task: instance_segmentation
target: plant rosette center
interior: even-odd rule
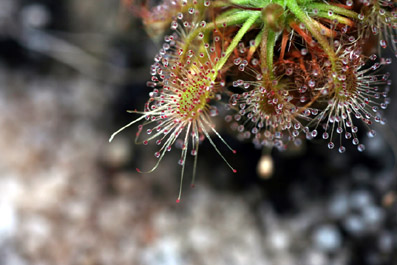
[[[192,73],[184,78],[185,82],[181,82],[182,91],[179,91],[178,94],[179,99],[177,103],[179,115],[184,118],[193,119],[199,116],[203,112],[208,109],[208,105],[209,101],[213,98],[212,87],[210,79],[205,77],[202,73]]]

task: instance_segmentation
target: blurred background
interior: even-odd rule
[[[146,86],[153,58],[161,43],[149,39],[139,19],[117,0],[0,0],[0,265],[94,264],[171,265],[187,264],[334,265],[397,265],[397,177],[394,172],[396,143],[396,105],[392,103],[385,116],[389,121],[388,126],[376,127],[377,136],[370,140],[363,134],[360,139],[368,148],[361,154],[349,143],[347,153],[340,154],[335,150],[330,151],[322,141],[304,142],[301,148],[282,153],[273,151],[271,156],[265,156],[251,144],[238,142],[220,116],[218,127],[230,145],[238,150],[237,155],[230,155],[226,150],[222,150],[228,160],[239,172],[233,175],[207,141],[200,148],[196,188],[189,189],[192,165],[188,165],[181,204],[174,203],[178,193],[180,169],[178,151],[170,152],[153,174],[137,174],[135,168],[149,168],[155,163],[154,146],[138,146],[133,144],[136,128],[128,128],[109,145],[108,138],[113,132],[137,116],[124,112],[128,109],[142,109],[150,90]],[[264,166],[268,160],[274,168],[264,172],[258,169],[258,164]]]

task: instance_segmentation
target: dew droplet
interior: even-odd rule
[[[335,146],[333,142],[329,142],[328,144],[328,148],[331,149],[333,149]]]
[[[363,144],[359,144],[357,148],[359,150],[357,151],[363,152],[365,149],[365,145]]]
[[[318,133],[317,130],[313,130],[311,133],[311,135],[314,139],[316,137]]]
[[[343,153],[347,150],[346,149],[344,146],[340,146],[338,150],[340,154],[341,153]]]
[[[350,132],[346,132],[345,134],[345,138],[348,139],[350,139],[352,136]]]
[[[178,27],[178,23],[175,21],[174,20],[171,24],[171,28],[172,30],[176,30]]]
[[[237,58],[232,62],[236,65],[239,65],[242,61],[242,59],[241,58]]]
[[[368,135],[370,138],[375,137],[376,133],[376,131],[374,130],[370,130],[369,132],[368,130]]]
[[[380,40],[380,45],[382,48],[386,48],[387,46],[387,44],[385,40]]]

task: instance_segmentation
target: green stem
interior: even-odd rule
[[[305,5],[313,2],[315,0],[298,0],[298,2],[297,0],[298,4],[303,5]]]
[[[270,80],[266,80],[268,81],[272,80],[274,78],[273,71],[274,49],[277,37],[276,33],[270,29],[266,27],[264,30],[262,38],[261,47],[261,64],[262,68],[267,70],[267,74],[263,75],[269,77]]]
[[[219,20],[227,19],[229,16],[229,19],[235,16],[235,15],[239,16],[238,12],[239,13],[246,11],[244,10],[239,9],[235,8],[231,8],[233,9],[229,9],[223,12],[216,16],[216,20],[218,21]]]
[[[255,38],[254,40],[254,44],[251,48],[250,46],[250,53],[253,54],[257,49],[261,43],[261,41],[264,31],[265,27],[262,28],[262,29]]]
[[[251,11],[250,13],[252,14],[245,22],[235,36],[229,45],[225,52],[225,54],[218,62],[214,67],[215,73],[212,77],[212,81],[213,80],[215,79],[217,75],[219,70],[221,69],[228,59],[230,55],[243,37],[251,27],[261,15],[261,11]]]
[[[215,2],[211,3],[211,7],[227,7],[230,5],[225,1],[213,1]]]
[[[338,21],[338,23],[339,23],[351,26],[352,25],[352,21],[349,19],[345,17],[340,16],[335,14],[329,15],[328,12],[323,11],[319,11],[318,13],[313,16],[325,18]]]
[[[321,32],[317,22],[312,20],[306,13],[306,12],[301,9],[296,1],[297,0],[288,0],[287,5],[290,10],[305,26],[318,42],[321,46],[327,55],[331,63],[332,69],[334,71],[336,71],[336,57],[335,53],[333,49],[330,45],[328,41],[320,32]]]
[[[230,0],[230,3],[237,5],[251,7],[263,7],[264,0]]]
[[[197,37],[200,32],[204,33],[217,27],[224,27],[224,25],[228,26],[242,23],[252,16],[253,11],[243,11],[235,13],[227,17],[225,17],[215,22],[208,23],[204,28],[199,27],[194,30],[188,34],[188,35],[185,39],[182,48],[184,52],[181,59],[182,62],[185,58],[186,52],[192,41]]]
[[[346,9],[342,7],[331,5],[320,3],[311,3],[306,6],[306,9],[317,9],[320,11],[324,11],[328,12],[330,10],[340,15],[354,19],[356,19],[358,18],[358,14],[356,12]]]

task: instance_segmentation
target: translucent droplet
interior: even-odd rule
[[[345,138],[348,139],[350,139],[352,137],[351,133],[347,132],[345,134]]]
[[[363,144],[359,144],[357,148],[359,150],[357,151],[363,152],[365,149],[365,145]]]
[[[213,117],[217,116],[219,113],[218,109],[216,108],[218,107],[212,106],[210,110],[210,116]]]
[[[380,45],[382,48],[386,48],[387,46],[387,44],[385,40],[380,40]]]
[[[178,27],[178,23],[175,21],[174,20],[171,24],[171,28],[172,30],[176,30]]]
[[[368,132],[368,136],[372,138],[373,137],[376,135],[376,131],[375,130],[371,130]]]
[[[333,149],[335,146],[333,142],[329,142],[328,144],[328,148],[331,149]]]
[[[241,63],[242,59],[241,58],[237,58],[233,61],[235,65],[239,65]]]
[[[311,133],[311,135],[314,139],[316,137],[318,133],[317,130],[313,130]]]

